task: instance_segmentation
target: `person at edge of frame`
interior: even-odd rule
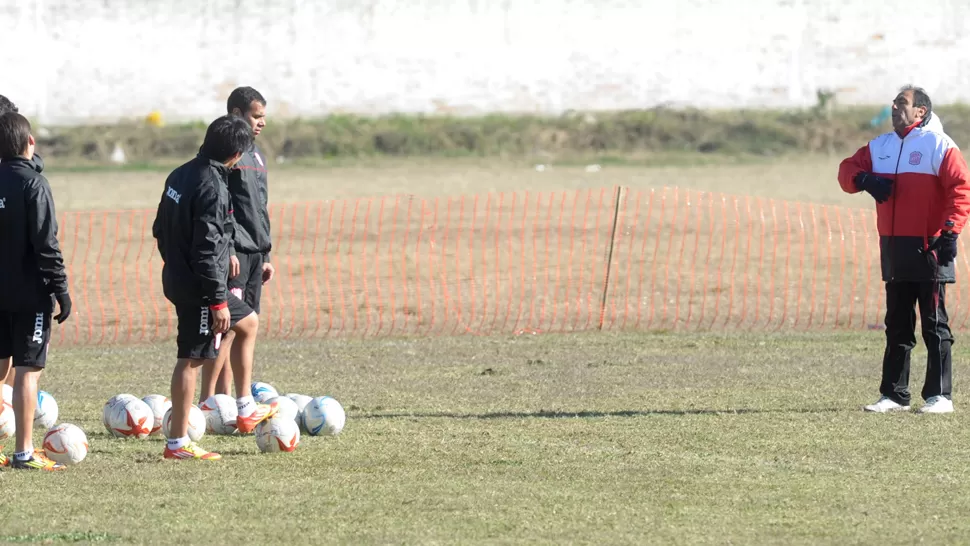
[[[48,359],[52,320],[62,323],[70,316],[72,307],[67,276],[57,236],[58,229],[53,195],[47,180],[38,170],[32,160],[35,144],[29,121],[18,112],[9,111],[0,116],[0,255],[3,259],[0,263],[0,360],[12,359],[14,380],[13,393],[13,408],[16,430],[16,446],[13,459],[0,453],[0,465],[25,470],[57,471],[66,468],[49,459],[43,450],[35,451],[33,447],[33,428],[38,396],[38,381]],[[52,317],[56,300],[61,312]]]
[[[954,338],[949,327],[946,303],[946,285],[955,282],[955,262],[958,238],[970,214],[970,186],[968,168],[961,151],[945,132],[939,116],[933,112],[931,99],[924,89],[909,85],[899,91],[892,103],[893,131],[878,136],[840,164],[838,181],[846,193],[866,192],[875,199],[881,259],[881,270],[886,292],[886,345],[883,358],[880,397],[875,403],[864,407],[864,411],[880,413],[910,410],[911,397],[909,383],[911,350],[915,347],[916,306],[919,306],[923,341],[927,348],[927,368],[921,395],[925,403],[918,411],[922,413],[951,413],[954,409],[952,398],[952,348]]]

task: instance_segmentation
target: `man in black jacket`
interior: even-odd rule
[[[0,384],[7,383],[10,387],[14,387],[14,374],[10,373],[12,366],[12,359],[9,358],[5,359],[0,359]],[[19,113],[18,107],[6,97],[0,94],[0,115],[10,112]],[[35,152],[31,160],[34,165],[36,171],[39,173],[43,171],[44,165],[42,158]]]
[[[176,169],[167,178],[153,226],[153,232],[163,263],[162,282],[165,297],[175,305],[178,322],[177,344],[178,360],[172,378],[172,412],[169,438],[164,453],[166,459],[219,460],[221,456],[204,450],[188,438],[188,416],[194,394],[198,367],[213,364],[219,347],[220,336],[231,330],[237,338],[233,348],[238,415],[235,427],[242,433],[251,433],[258,423],[273,416],[277,410],[276,405],[256,404],[250,392],[251,374],[258,319],[250,306],[230,292],[227,286],[233,225],[227,182],[230,170],[252,144],[252,129],[239,117],[223,116],[209,124],[204,142],[197,157]]]
[[[228,184],[235,223],[234,244],[235,257],[231,258],[229,290],[244,300],[258,314],[260,310],[262,286],[273,278],[276,271],[268,259],[272,248],[268,207],[268,191],[266,159],[254,143],[230,171]],[[239,87],[232,92],[227,101],[227,114],[244,119],[252,128],[254,136],[258,136],[265,126],[266,99],[253,87]],[[229,394],[233,380],[231,358],[233,335],[230,331],[224,339],[218,356],[213,366],[203,368],[200,404],[213,394]]]
[[[69,317],[72,308],[62,253],[57,238],[57,225],[52,193],[48,181],[37,170],[32,160],[35,143],[28,120],[18,113],[9,111],[0,116],[0,255],[3,259],[0,263],[0,360],[12,358],[14,369],[14,393],[13,408],[16,426],[16,450],[12,461],[0,453],[0,464],[20,469],[59,470],[63,467],[46,458],[45,454],[33,450],[32,435],[39,377],[46,364],[55,299],[61,312],[53,318],[61,323]]]

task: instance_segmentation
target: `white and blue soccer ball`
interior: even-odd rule
[[[45,391],[38,391],[37,402],[35,409],[34,420],[35,426],[41,427],[45,430],[51,429],[57,421],[59,413],[57,402],[52,395]]]
[[[13,404],[13,387],[5,383],[0,386],[0,391],[2,391],[2,401],[12,406]]]
[[[302,426],[310,436],[328,435],[333,436],[337,435],[343,430],[346,419],[345,411],[339,402],[333,398],[328,396],[314,398],[308,403],[303,412]]]
[[[263,382],[254,382],[251,386],[251,394],[254,398],[256,403],[263,404],[270,399],[279,396],[278,391],[273,386]]]

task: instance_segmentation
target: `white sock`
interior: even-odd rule
[[[14,453],[15,459],[21,462],[25,462],[31,460],[34,452],[33,448],[29,448],[29,449],[22,452],[18,452]]]
[[[245,396],[237,399],[237,412],[239,417],[248,417],[254,413],[256,409],[256,404],[253,396]]]
[[[168,449],[174,451],[186,446],[190,443],[190,438],[187,436],[179,438],[172,438],[168,439],[167,444]]]

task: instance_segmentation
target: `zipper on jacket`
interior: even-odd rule
[[[892,197],[893,201],[891,223],[890,246],[890,281],[895,281],[895,262],[894,258],[895,246],[895,219],[896,205],[898,193],[898,170],[906,138],[902,136],[899,151],[895,168],[893,184],[895,186]]]

